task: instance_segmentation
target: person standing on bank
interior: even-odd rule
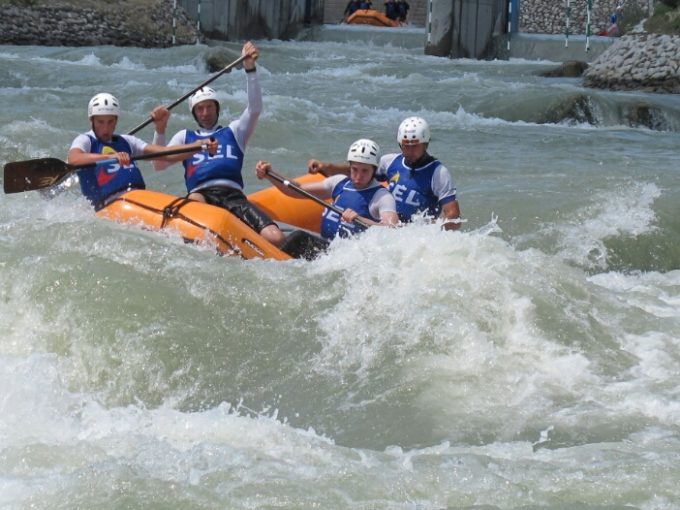
[[[456,230],[460,228],[460,208],[456,196],[456,190],[449,171],[442,163],[427,152],[431,138],[429,124],[422,117],[410,117],[403,120],[398,129],[397,140],[401,149],[401,153],[386,154],[380,159],[375,178],[380,181],[387,181],[391,192],[396,202],[398,217],[403,222],[409,222],[414,215],[423,213],[433,217],[441,216],[444,220],[443,230]],[[308,173],[321,173],[327,176],[340,173],[346,174],[350,171],[347,164],[335,164],[313,159],[308,162]]]
[[[321,234],[324,239],[331,240],[337,236],[344,237],[357,233],[358,228],[354,222],[357,218],[370,226],[396,226],[398,218],[394,199],[387,189],[375,180],[374,176],[380,160],[380,149],[376,143],[368,139],[361,139],[354,142],[349,148],[347,158],[350,177],[341,174],[328,177],[322,181],[296,185],[302,189],[322,200],[333,199],[334,205],[343,210],[341,215],[327,207],[322,214]],[[277,180],[271,178],[268,173],[272,165],[265,161],[259,161],[256,166],[256,174],[259,179],[268,178],[282,193],[295,198],[306,198]]]
[[[242,64],[247,77],[248,104],[241,116],[225,127],[218,124],[220,105],[216,91],[209,87],[203,87],[189,98],[189,108],[198,125],[198,129],[192,130],[184,129],[176,133],[168,143],[168,147],[213,137],[219,142],[217,154],[208,158],[200,154],[184,161],[185,179],[189,199],[207,203],[227,210],[239,218],[274,245],[281,246],[286,237],[273,220],[248,200],[243,191],[244,187],[242,171],[246,146],[253,133],[262,110],[262,95],[256,71],[255,61],[260,54],[254,43],[246,42],[242,49],[242,55],[248,55]],[[157,123],[153,141],[161,146],[165,144],[165,126]],[[157,161],[154,165],[157,170],[164,170],[170,164]]]
[[[139,169],[132,158],[145,154],[151,154],[165,151],[166,147],[155,144],[149,144],[134,136],[115,133],[120,111],[120,102],[110,93],[98,93],[89,101],[87,113],[91,124],[91,130],[75,137],[68,152],[68,164],[73,165],[93,165],[77,172],[82,193],[92,204],[96,210],[103,208],[125,192],[135,189],[145,189],[145,182]],[[194,153],[207,149],[214,153],[218,147],[216,141],[202,140],[180,146],[177,148],[195,149]],[[157,125],[164,125],[167,121],[168,111],[156,108],[151,115]],[[162,160],[170,163],[191,157],[191,151],[175,155],[163,156]],[[117,162],[97,165],[99,161],[116,159]],[[205,157],[206,153],[202,152],[200,157]]]

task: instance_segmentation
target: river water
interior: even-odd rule
[[[261,41],[260,73],[265,109],[246,154],[246,190],[262,188],[252,171],[257,159],[269,159],[282,175],[301,175],[310,156],[340,162],[353,139],[373,137],[387,153],[396,149],[395,132],[401,119],[414,113],[428,118],[434,134],[429,151],[446,163],[455,178],[465,224],[458,234],[421,222],[399,229],[373,229],[357,240],[340,240],[319,260],[279,262],[218,257],[209,248],[186,245],[178,238],[96,218],[75,189],[49,200],[36,191],[0,197],[0,508],[365,509],[620,509],[667,510],[680,508],[680,180],[678,176],[680,97],[584,90],[577,79],[545,79],[536,74],[554,66],[549,62],[479,62],[422,56],[422,50],[354,43]],[[123,132],[143,121],[153,106],[171,102],[210,76],[203,63],[206,45],[154,50],[105,47],[0,47],[0,163],[47,156],[65,159],[71,139],[87,129],[86,103],[93,94],[106,90],[120,97],[124,113],[118,127]],[[224,120],[239,115],[246,101],[244,73],[238,70],[217,80]],[[183,194],[181,166],[159,173],[143,162],[148,188]],[[577,112],[558,122],[545,122],[555,105],[577,97],[590,113],[590,122]],[[632,104],[655,111],[655,130],[629,122]],[[185,103],[174,110],[169,132],[192,124]],[[138,134],[150,140],[151,127]]]

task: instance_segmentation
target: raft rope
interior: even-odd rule
[[[174,218],[180,218],[182,219],[179,210],[190,201],[187,197],[178,197],[172,201],[163,209],[162,214],[163,219],[161,224],[161,228],[165,228],[170,220]]]
[[[176,218],[184,221],[192,225],[208,232],[229,247],[233,253],[244,258],[242,251],[240,249],[211,228],[201,224],[181,213],[180,210],[183,206],[192,201],[186,197],[179,197],[174,200],[167,206],[161,210],[125,197],[122,196],[112,201],[108,206],[118,201],[126,202],[137,206],[152,212],[162,215],[163,219],[161,225],[161,229],[166,227],[170,219]],[[193,242],[191,239],[184,238],[185,241]]]

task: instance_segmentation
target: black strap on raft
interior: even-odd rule
[[[178,197],[165,207],[162,212],[163,219],[161,224],[161,228],[165,228],[170,220],[174,218],[178,218],[186,220],[184,216],[179,213],[180,209],[191,201],[186,197]]]
[[[109,203],[107,206],[119,201],[127,202],[142,208],[162,215],[163,219],[161,226],[162,229],[166,226],[170,219],[176,218],[184,221],[199,228],[207,231],[222,242],[229,247],[232,252],[237,255],[243,257],[242,251],[236,246],[214,230],[199,223],[181,213],[180,210],[183,206],[192,201],[186,197],[179,197],[174,200],[162,210],[147,205],[128,198],[123,195]],[[193,240],[184,238],[185,241],[196,242]]]

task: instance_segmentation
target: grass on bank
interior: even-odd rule
[[[647,32],[654,33],[662,33],[667,34],[680,35],[680,7],[673,7],[665,3],[657,2],[655,6],[654,13],[645,23],[644,27]]]

